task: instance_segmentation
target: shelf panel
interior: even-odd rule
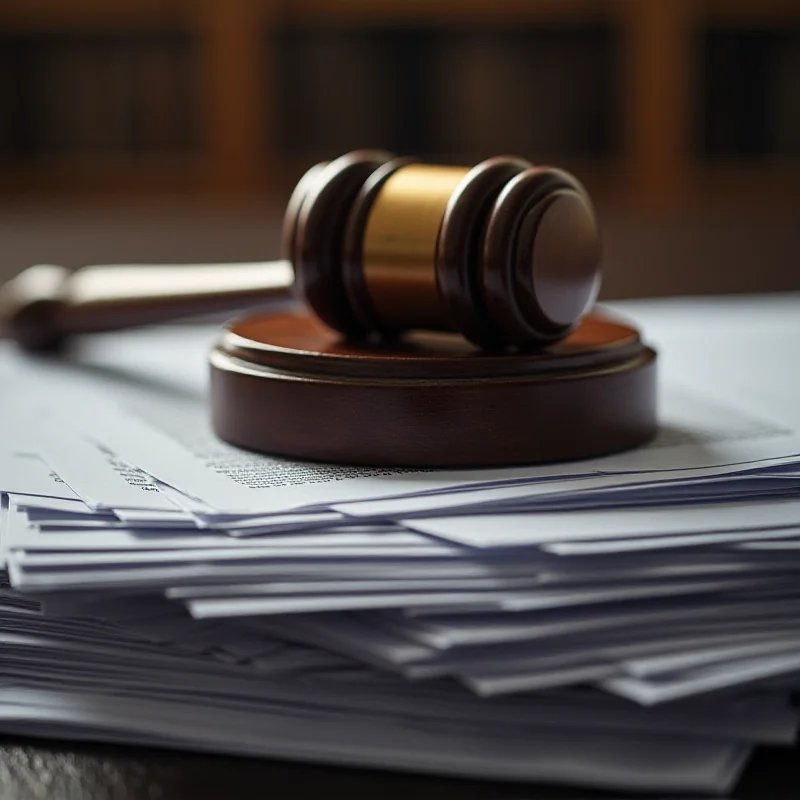
[[[620,4],[612,0],[514,0],[415,0],[346,0],[275,0],[275,13],[283,20],[306,21],[313,20],[315,24],[344,24],[395,23],[451,26],[493,23],[504,25],[525,21],[589,20],[616,15]]]
[[[200,157],[153,157],[131,158],[121,156],[104,158],[56,158],[25,161],[17,159],[0,159],[0,173],[3,177],[0,195],[43,194],[100,194],[125,192],[134,194],[175,193],[207,191],[210,184],[206,160]]]
[[[27,30],[38,31],[48,31],[105,29],[122,26],[127,30],[139,27],[150,27],[176,23],[191,25],[194,17],[194,3],[190,0],[115,0],[111,3],[106,0],[26,0],[22,2],[0,2],[0,29],[19,31]]]
[[[594,18],[619,19],[639,12],[642,6],[660,6],[659,11],[667,15],[675,11],[682,14],[688,12],[695,17],[745,24],[761,22],[782,23],[800,20],[800,3],[794,0],[651,0],[506,0],[385,0],[253,0],[263,6],[270,6],[283,19],[313,19],[321,24],[384,23],[446,24],[451,26],[492,23],[500,24]]]
[[[704,21],[746,26],[764,24],[776,25],[800,23],[800,3],[796,0],[692,0],[691,5],[695,15]]]
[[[220,193],[248,193],[258,190],[257,173],[266,169],[268,158],[266,154],[274,151],[269,135],[270,131],[267,120],[275,106],[272,89],[273,77],[263,40],[270,18],[266,13],[259,14],[252,0],[204,0],[196,5],[201,33],[199,60],[200,81],[205,90],[201,125],[213,180]]]

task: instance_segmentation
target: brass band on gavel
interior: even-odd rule
[[[376,314],[389,328],[448,328],[447,312],[440,301],[436,277],[437,244],[440,227],[448,204],[456,188],[468,172],[466,168],[419,165],[413,164],[400,169],[388,178],[371,207],[363,238],[362,263],[363,276]]]
[[[284,236],[286,255],[293,262],[299,291],[318,316],[334,329],[356,338],[376,332],[391,334],[412,328],[457,331],[481,347],[534,346],[565,337],[593,303],[599,286],[599,234],[593,207],[583,187],[568,172],[507,157],[489,159],[473,168],[429,165],[379,152],[360,151],[312,168],[299,183],[287,208]]]

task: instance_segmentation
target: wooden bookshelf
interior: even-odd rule
[[[606,25],[614,32],[615,60],[616,142],[610,153],[593,157],[581,152],[565,153],[560,163],[578,173],[593,192],[616,203],[669,207],[704,202],[791,203],[800,200],[800,156],[713,159],[701,159],[694,141],[697,112],[698,30],[707,25],[800,30],[800,3],[793,0],[444,0],[117,0],[27,0],[23,3],[0,3],[0,37],[145,36],[162,32],[182,32],[192,43],[191,63],[197,92],[193,107],[194,145],[172,151],[104,154],[43,152],[26,158],[11,149],[0,155],[0,192],[162,192],[245,197],[271,192],[284,195],[309,161],[301,154],[282,150],[280,115],[288,77],[280,68],[280,43],[287,30],[305,27],[320,30],[411,28],[461,32]],[[353,141],[351,147],[381,143]],[[456,160],[462,153],[441,153]]]

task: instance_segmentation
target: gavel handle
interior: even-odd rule
[[[88,266],[73,272],[54,265],[38,265],[29,268],[0,288],[0,326],[4,334],[28,349],[52,349],[74,334],[115,330],[211,313],[232,312],[262,304],[278,296],[287,298],[294,279],[292,265],[287,261],[252,263],[183,265],[118,265]]]

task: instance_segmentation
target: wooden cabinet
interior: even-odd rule
[[[784,203],[800,200],[800,70],[800,3],[793,0],[226,0],[29,0],[0,4],[0,192],[161,192],[236,197],[272,192],[282,196],[313,159],[335,155],[344,147],[407,145],[419,156],[458,162],[494,154],[490,149],[513,150],[534,160],[553,160],[575,171],[598,196],[620,203],[663,207],[707,202]],[[778,127],[757,147],[735,145],[739,140],[711,135],[745,118],[749,112]],[[744,71],[737,54],[772,47],[778,41],[778,55],[756,58],[759,70]],[[735,93],[744,76],[763,83]],[[755,110],[742,105],[742,96],[761,98]],[[426,59],[408,56],[423,41]],[[755,44],[747,38],[754,31],[768,32]],[[728,56],[718,41],[728,36]]]

